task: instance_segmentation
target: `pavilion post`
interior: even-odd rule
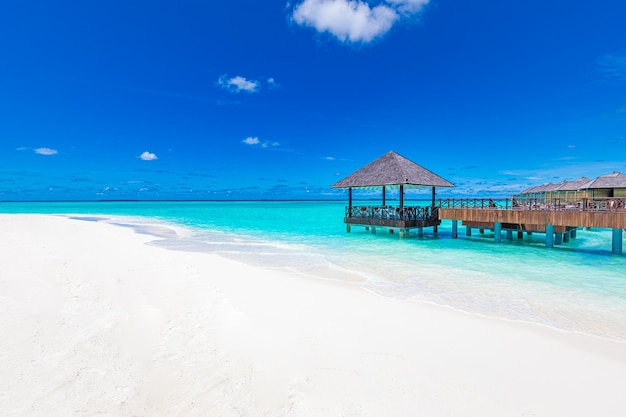
[[[386,206],[386,189],[384,185],[382,188],[382,205],[385,206]]]
[[[347,190],[349,190],[349,203],[348,205],[351,213],[352,203],[352,189],[351,187]]]
[[[433,185],[432,190],[432,205],[434,208],[435,204],[436,196],[435,188]]]
[[[402,185],[400,185],[400,208],[403,208],[404,206],[404,186]]]

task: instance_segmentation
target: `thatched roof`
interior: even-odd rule
[[[613,173],[600,176],[594,179],[583,177],[576,180],[570,181],[565,180],[557,184],[549,183],[529,188],[521,192],[520,194],[525,194],[555,191],[572,191],[603,188],[626,188],[626,174],[618,172],[613,172]]]
[[[585,177],[578,178],[580,179],[569,181],[565,180],[559,184],[558,191],[575,191],[585,189],[585,184],[591,181],[590,179]]]
[[[520,194],[528,194],[538,192],[540,192],[540,190],[542,186],[534,186],[529,188],[528,188],[522,191]]]
[[[332,188],[346,188],[367,187],[372,188],[384,186],[396,186],[403,185],[407,188],[414,187],[455,187],[452,183],[393,151],[389,152],[333,185]]]
[[[556,191],[558,188],[560,184],[550,182],[550,183],[542,185],[540,189],[541,192],[547,192]]]
[[[583,188],[587,189],[610,188],[626,188],[626,175],[622,173],[618,172],[613,172],[613,173],[600,176],[593,180],[591,180],[585,184],[584,184]]]

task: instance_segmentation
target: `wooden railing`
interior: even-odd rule
[[[505,210],[524,210],[547,211],[570,211],[603,212],[626,212],[626,198],[593,198],[571,199],[560,198],[548,199],[531,198],[527,199],[486,199],[482,198],[466,199],[438,199],[435,205],[443,209],[449,208]]]
[[[438,217],[438,207],[426,206],[427,207],[415,206],[398,207],[392,206],[348,206],[346,209],[346,217],[375,219],[388,220],[403,220],[407,221],[418,220],[428,220]]]

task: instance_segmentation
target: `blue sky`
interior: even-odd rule
[[[593,3],[565,1],[360,0],[100,1],[60,1],[8,1],[0,3],[0,200],[153,199],[290,199],[345,198],[345,193],[329,186],[392,149],[456,184],[455,189],[439,191],[440,196],[508,195],[533,185],[626,170],[626,1],[602,0]]]

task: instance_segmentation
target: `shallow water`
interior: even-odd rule
[[[423,238],[411,232],[406,239],[382,229],[374,236],[361,227],[352,227],[352,233],[347,233],[343,221],[345,202],[91,202],[87,203],[0,203],[0,212],[70,214],[87,221],[106,221],[131,227],[158,238],[153,244],[170,249],[213,253],[263,267],[287,269],[317,277],[355,281],[368,290],[387,297],[418,299],[473,313],[506,319],[527,321],[569,331],[576,331],[626,342],[626,256],[611,255],[611,229],[579,230],[575,239],[554,248],[545,248],[543,234],[524,235],[520,241],[515,233],[513,240],[495,244],[491,231],[467,237],[460,226],[458,240],[451,237],[451,222],[443,221],[436,236],[431,229],[425,229]]]

